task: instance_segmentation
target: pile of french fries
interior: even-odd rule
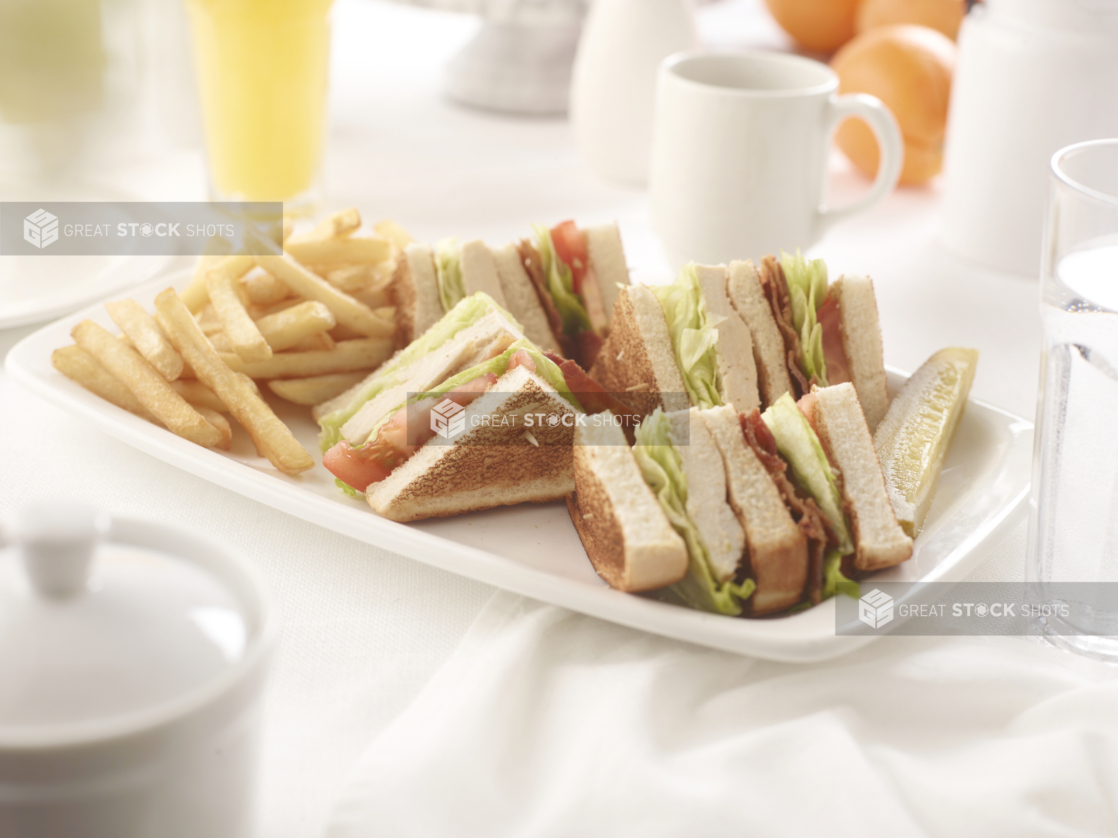
[[[281,248],[268,255],[203,256],[183,293],[167,288],[156,297],[154,315],[130,298],[107,303],[105,308],[122,333],[117,336],[91,320],[82,321],[70,332],[76,344],[56,350],[51,359],[57,370],[106,400],[198,444],[228,450],[233,442],[229,414],[247,430],[259,453],[285,474],[297,474],[313,467],[314,461],[260,395],[259,381],[282,399],[301,405],[315,405],[342,393],[390,357],[394,349],[395,320],[388,289],[398,254],[412,239],[391,220],[374,225],[374,235],[358,236],[362,221],[356,208],[328,216],[311,230],[297,234],[285,220]]]

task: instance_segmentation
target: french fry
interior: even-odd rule
[[[249,386],[243,378],[225,364],[204,336],[189,311],[172,289],[166,289],[157,296],[155,302],[171,342],[196,372],[200,380],[214,392],[249,433],[258,449],[282,472],[293,475],[314,467],[314,461],[270,408]]]
[[[376,266],[364,264],[358,264],[339,267],[321,266],[310,268],[313,272],[323,277],[332,285],[340,290],[351,294],[356,291],[374,284],[377,280]]]
[[[152,416],[140,403],[134,394],[118,379],[110,373],[91,355],[79,346],[71,345],[56,350],[52,355],[52,365],[60,372],[94,394],[119,407],[145,419],[154,420]]]
[[[182,298],[188,309],[195,313],[201,310],[208,301],[208,292],[206,288],[206,277],[209,271],[226,257],[222,255],[207,255],[201,256],[197,264],[191,281],[182,293]]]
[[[180,436],[205,447],[213,447],[221,440],[218,430],[211,425],[173,389],[167,381],[131,347],[123,344],[104,328],[89,319],[76,324],[71,333],[76,343],[90,354],[110,373],[126,385],[147,410],[173,432]],[[189,311],[183,305],[183,310],[189,318]]]
[[[391,322],[394,312],[394,308],[391,309],[392,297],[388,289],[385,287],[370,286],[353,292],[353,297],[375,311],[379,309],[388,307],[390,310],[386,319]]]
[[[295,243],[317,241],[348,236],[359,229],[362,223],[359,211],[355,208],[348,208],[331,214],[318,223],[314,228],[302,234],[292,236],[291,240]]]
[[[138,352],[168,381],[173,381],[181,377],[184,365],[182,359],[166,339],[158,325],[150,315],[137,303],[132,298],[117,301],[107,302],[105,306],[112,319],[127,337]]]
[[[219,352],[234,352],[234,348],[227,334],[223,331],[219,331],[211,334],[206,335],[212,346]]]
[[[284,244],[284,249],[292,258],[305,265],[311,264],[336,266],[358,263],[376,263],[386,261],[392,257],[392,245],[387,239],[376,237],[353,237],[306,241],[298,241],[293,238]]]
[[[254,264],[253,257],[248,255],[226,256],[203,255],[199,261],[192,279],[182,296],[190,311],[196,313],[202,309],[208,300],[207,276],[212,270],[221,270],[236,278],[243,276]]]
[[[370,370],[362,370],[353,372],[325,375],[299,379],[276,380],[268,382],[268,386],[275,394],[288,401],[299,405],[314,406],[337,396],[365,378]]]
[[[377,367],[391,356],[394,342],[389,338],[362,338],[338,342],[334,350],[277,353],[267,361],[249,363],[243,361],[234,353],[220,353],[221,358],[229,367],[254,379],[269,379],[302,378]],[[202,372],[198,371],[203,381]]]
[[[293,307],[305,301],[298,297],[291,297],[268,306],[250,305],[247,309],[250,315],[254,320],[258,320],[269,315]]]
[[[221,437],[219,442],[214,447],[227,451],[231,449],[232,435],[232,430],[229,421],[222,413],[207,407],[195,404],[195,408],[203,418],[217,429]]]
[[[380,236],[390,241],[394,247],[401,251],[414,241],[413,237],[397,223],[390,219],[385,219],[375,224],[373,228],[374,232]]]
[[[221,413],[227,412],[228,409],[215,393],[203,384],[197,381],[188,381],[178,380],[171,383],[172,388],[177,392],[189,403],[197,409],[204,408]]]
[[[320,350],[333,350],[336,346],[336,341],[326,332],[322,332],[302,339],[287,350],[289,352],[302,352]]]
[[[294,231],[295,223],[293,219],[285,215],[282,222],[282,238],[284,242],[293,235]]]
[[[207,302],[200,311],[196,314],[196,318],[203,333],[207,335],[224,331],[224,324],[211,303],[209,303],[207,295]]]
[[[274,351],[280,351],[291,348],[307,337],[326,332],[337,324],[335,316],[323,303],[311,301],[305,301],[294,306],[259,319],[255,324],[259,331]]]
[[[207,275],[207,287],[211,302],[224,325],[225,331],[235,351],[244,361],[263,361],[272,356],[272,349],[246,310],[238,292],[238,280],[228,272],[216,268]]]
[[[261,255],[256,257],[258,263],[266,270],[286,283],[293,291],[306,299],[323,303],[334,313],[337,323],[346,325],[361,335],[369,337],[387,337],[393,334],[396,325],[391,321],[383,319],[366,305],[330,285],[327,281],[312,273],[288,256],[270,255]]]
[[[286,299],[291,296],[291,291],[285,284],[271,275],[259,268],[255,268],[241,278],[241,286],[248,303],[265,306],[274,304]]]
[[[330,337],[339,342],[344,341],[363,338],[364,336],[344,325],[339,325],[330,331]]]
[[[261,392],[255,381],[243,373],[237,373],[240,377],[254,394],[259,397],[261,396]]]

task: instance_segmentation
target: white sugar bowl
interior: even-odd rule
[[[241,838],[252,833],[262,689],[276,635],[276,626],[255,575],[225,550],[190,531],[134,520],[111,520],[84,507],[56,504],[28,508],[0,544],[0,838]]]

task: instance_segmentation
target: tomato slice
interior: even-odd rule
[[[506,368],[506,373],[522,366],[527,368],[532,373],[536,373],[536,364],[525,349],[521,349],[514,353],[511,357]]]
[[[576,294],[580,293],[583,279],[589,266],[588,252],[585,238],[573,220],[569,220],[556,225],[551,231],[551,237],[558,258],[571,268],[573,280],[573,289]]]
[[[343,440],[328,450],[323,457],[323,466],[337,478],[358,491],[365,491],[367,487],[388,477],[395,465],[396,448],[379,438],[360,450],[353,448],[348,441]]]
[[[486,373],[440,396],[426,399],[416,404],[410,417],[407,407],[399,409],[380,429],[376,438],[361,448],[355,448],[345,439],[326,451],[322,464],[336,477],[353,488],[363,492],[369,485],[386,479],[393,470],[408,459],[436,434],[430,427],[430,413],[435,404],[448,399],[464,407],[469,405],[496,383],[498,376],[493,373]],[[514,358],[523,353],[522,365],[531,365],[532,361],[523,350],[515,354]],[[409,417],[413,424],[409,430]]]
[[[841,314],[836,296],[829,294],[826,300],[817,313],[817,320],[822,328],[822,341],[826,366],[828,383],[832,385],[851,381],[848,359],[846,355],[840,328]]]

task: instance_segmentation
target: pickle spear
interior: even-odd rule
[[[919,533],[932,503],[946,454],[965,406],[974,376],[979,354],[977,350],[952,347],[938,351],[911,376],[894,399],[874,435],[874,441],[885,479],[887,491],[898,520],[907,534],[914,537]]]

